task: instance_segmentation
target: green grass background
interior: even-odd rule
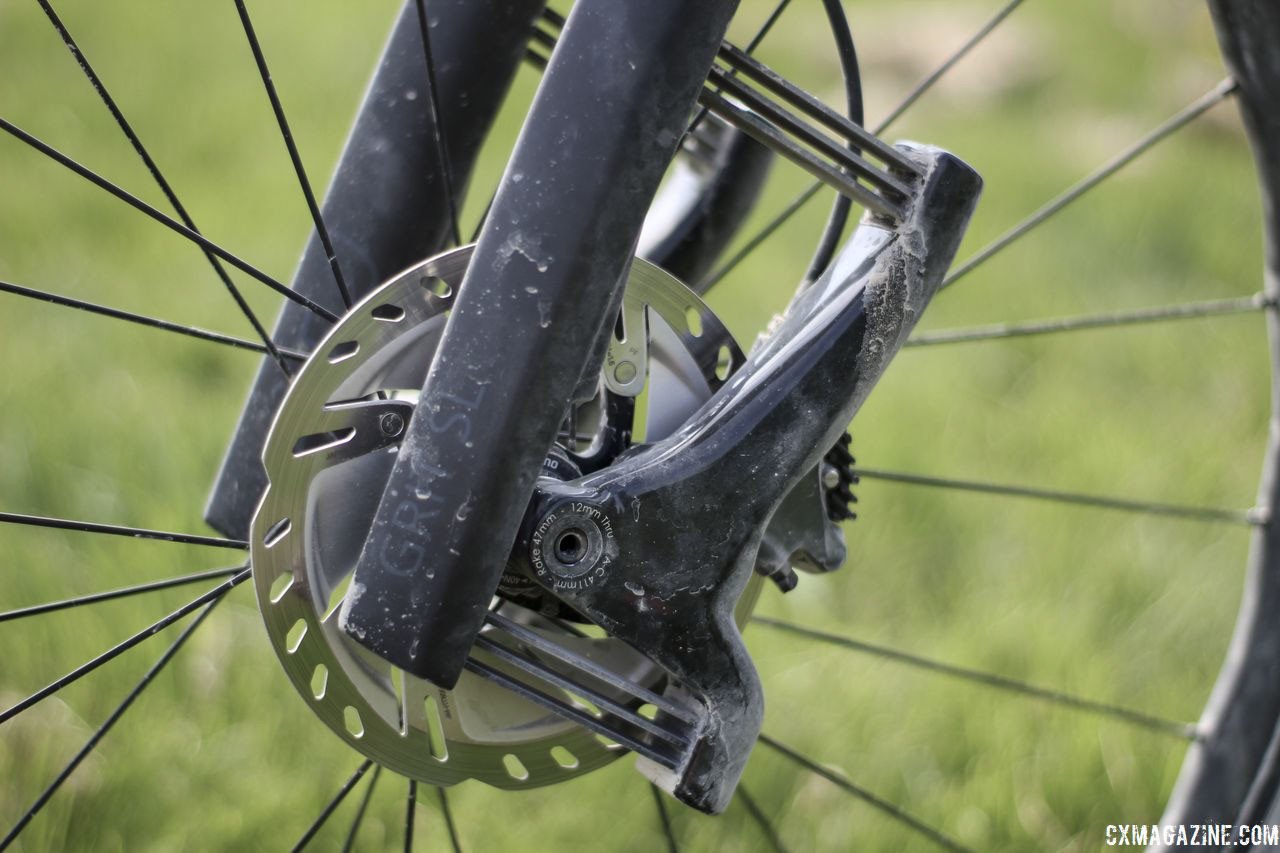
[[[1196,720],[1220,664],[1239,600],[1248,530],[866,481],[844,570],[763,599],[762,612],[1184,720]],[[1246,316],[903,352],[853,425],[858,458],[873,467],[1227,507],[1251,505],[1265,434],[1267,365],[1262,317]],[[765,729],[976,849],[1091,850],[1108,823],[1155,821],[1179,768],[1185,744],[1173,738],[754,628],[746,635],[769,696]],[[267,646],[251,591],[238,589],[25,832],[18,850],[277,850],[289,847],[359,761],[299,703]],[[255,356],[0,294],[0,508],[195,532],[202,530],[201,507],[254,366]],[[1194,0],[1032,0],[889,134],[942,144],[976,165],[988,182],[962,258],[1215,83],[1223,74],[1204,5]],[[940,297],[922,322],[925,329],[1093,312],[1255,292],[1260,280],[1259,210],[1248,154],[1231,105],[1226,103]],[[206,234],[282,279],[287,277],[311,226],[231,4],[64,0],[59,9]],[[0,139],[0,278],[245,336],[251,334],[197,249],[11,139]],[[251,4],[283,100],[313,179],[324,185],[397,3],[277,0]],[[654,804],[628,759],[573,783],[512,795],[468,783],[449,792],[466,850],[663,850]],[[0,3],[0,113],[153,203],[164,202],[34,3]],[[227,554],[178,545],[7,527],[0,531],[0,610],[224,564]],[[0,734],[0,830],[6,830],[163,649],[156,638],[4,726]],[[871,123],[994,10],[995,1],[872,3],[847,3],[861,54]],[[0,625],[0,704],[5,706],[196,595],[197,586]],[[792,850],[913,849],[923,844],[883,815],[760,748],[744,777]],[[826,200],[805,209],[710,299],[745,342],[784,304],[824,220]],[[760,55],[828,99],[840,91],[818,3],[798,0]],[[740,806],[715,819],[672,807],[682,850],[768,849]],[[481,209],[537,77],[524,71],[479,169],[466,219]],[[358,842],[361,850],[399,846],[405,784],[384,774]],[[780,164],[758,211],[762,223],[808,180]],[[434,798],[423,792],[416,849],[440,850],[447,842]],[[355,805],[351,797],[314,846],[337,850]],[[766,4],[746,1],[734,32],[747,35],[766,14]],[[273,294],[241,277],[258,310],[273,317]]]

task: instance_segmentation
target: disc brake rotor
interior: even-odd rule
[[[251,549],[254,583],[270,641],[288,676],[312,710],[352,747],[388,768],[431,784],[446,786],[472,777],[503,788],[531,787],[563,781],[608,763],[624,750],[493,683],[466,673],[451,692],[404,674],[348,638],[337,626],[337,613],[393,463],[397,448],[473,249],[463,246],[409,269],[362,300],[326,336],[295,378],[278,412],[263,453],[270,484],[252,524]],[[724,326],[694,292],[652,264],[636,258],[628,280],[619,334],[613,338],[595,403],[585,404],[569,443],[599,420],[604,394],[639,395],[635,429],[651,442],[671,433],[744,361],[741,351]],[[572,625],[495,598],[503,614],[625,678],[652,687],[660,687],[664,674],[645,657],[592,627]],[[758,596],[760,579],[755,576],[742,597],[736,616],[741,626]],[[490,657],[485,662],[524,682],[528,678]]]

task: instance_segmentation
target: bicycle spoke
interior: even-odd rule
[[[490,195],[489,199],[471,235],[469,242],[473,243],[477,241],[483,229],[496,197],[496,188]]]
[[[0,725],[65,687],[73,683],[89,673],[162,630],[196,609],[220,598],[232,589],[250,577],[252,571],[245,566],[238,574],[101,654],[52,682],[43,688],[0,713]]]
[[[762,733],[758,740],[800,766],[824,778],[902,824],[928,838],[940,847],[957,851],[963,851],[967,849],[938,830],[858,785],[767,735]]]
[[[404,843],[403,847],[404,853],[411,853],[413,844],[414,821],[415,815],[417,783],[416,779],[409,779],[405,821]]]
[[[0,130],[2,130],[163,225],[214,254],[277,292],[331,322],[336,322],[339,317],[320,305],[276,280],[247,262],[234,255],[196,231],[177,221],[39,139],[23,130],[5,119],[0,118]]]
[[[945,288],[966,275],[1026,234],[1176,131],[1182,128],[1236,91],[1237,83],[1228,77],[1212,89],[1095,171],[1050,201],[963,263],[946,277],[939,288]]]
[[[285,144],[317,232],[331,269],[343,303],[349,309],[353,303],[319,206],[313,192],[284,111],[247,9],[243,0],[234,0],[243,27],[282,137]]]
[[[744,245],[738,252],[718,269],[711,272],[697,285],[696,290],[702,293],[725,277],[761,243],[825,186],[822,181],[815,181]],[[746,55],[751,55],[775,24],[791,0],[780,0],[762,26],[756,33],[743,51]],[[685,132],[686,136],[694,132],[709,111],[709,107],[703,105]],[[557,28],[563,27],[565,19],[549,8],[544,10],[543,17]],[[478,238],[493,201],[492,196],[471,238],[473,242]],[[529,58],[539,69],[545,69],[546,60],[540,55],[531,52]],[[727,75],[731,80],[738,75],[738,67],[731,67]],[[539,31],[535,31],[535,35],[546,35]],[[552,39],[547,47],[555,45]]]
[[[653,795],[659,820],[669,853],[680,853],[674,831],[664,798],[664,794],[654,785],[650,782],[649,787]]]
[[[24,813],[6,836],[0,840],[0,850],[6,849],[17,837],[88,755],[183,646],[187,640],[204,621],[222,599],[218,598],[210,602],[182,632],[146,673],[125,698],[95,731],[84,745],[63,768],[51,784],[45,789],[28,810]]]
[[[1124,326],[1203,317],[1251,313],[1275,307],[1277,301],[1260,292],[1254,296],[1209,300],[1121,312],[1059,318],[1020,324],[998,324],[971,328],[949,329],[921,333],[906,341],[904,347],[918,347],[1008,338],[1036,336],[1064,332]]]
[[[757,31],[742,52],[749,56],[754,52],[779,19],[792,0],[780,0],[764,23]],[[562,29],[566,21],[564,17],[550,8],[544,8],[542,16],[553,28]],[[686,138],[695,132],[710,110],[710,106],[702,106],[685,131]],[[554,49],[556,36],[535,28],[534,35],[547,50]],[[525,57],[540,70],[545,70],[548,59],[530,48]],[[476,242],[493,203],[492,195],[471,237],[471,242]],[[715,283],[735,265],[736,261],[720,273],[708,277],[700,288],[700,292]],[[825,185],[819,180],[802,195],[800,205]],[[774,231],[767,226],[765,232],[756,238],[753,245],[743,251],[743,255]],[[736,79],[740,70],[735,65],[726,72],[729,79]],[[782,214],[783,221],[794,211]],[[716,87],[717,94],[723,90]]]
[[[1052,200],[960,266],[945,279],[941,287],[947,287],[999,252],[1177,130],[1183,127],[1234,92],[1237,86],[1234,80],[1227,79],[1087,177]],[[730,262],[707,278],[705,286],[718,282],[752,250],[804,205],[822,185],[816,181],[759,233],[750,240]],[[873,132],[879,135],[902,111],[896,108]],[[922,89],[908,97],[918,98],[923,93]]]
[[[47,0],[37,0],[66,46],[132,146],[141,159],[156,183],[182,221],[192,232],[200,233],[198,228],[155,162],[89,62],[84,53]],[[209,249],[203,249],[203,253],[226,288],[263,343],[261,350],[272,356],[287,378],[292,374],[267,332],[216,256]]]
[[[815,181],[791,201],[786,207],[755,234],[732,256],[717,269],[709,273],[695,288],[699,293],[703,293],[728,275],[749,255],[787,221],[825,186],[821,181]]]
[[[271,345],[272,349],[262,344],[228,335],[187,326],[159,319],[11,283],[0,281],[0,291],[37,300],[134,323],[255,352],[302,361],[306,359],[306,354]]]
[[[744,54],[751,55],[777,22],[792,0],[780,0],[764,23],[759,29],[744,49]],[[694,133],[710,110],[709,106],[703,106],[685,131],[686,136]],[[736,78],[739,70],[735,67],[729,70],[728,75],[730,79]],[[717,88],[717,93],[721,90]]]
[[[696,289],[701,293],[723,279],[753,251],[796,213],[825,186],[821,181],[815,181],[796,197],[776,216],[745,243],[741,249],[718,269],[707,275]],[[956,62],[980,43],[1022,0],[1012,0],[1004,10],[978,30],[962,47],[958,52],[951,55],[908,94],[871,132],[878,136],[913,103],[938,81]]]
[[[744,784],[740,783],[736,792],[738,798],[743,804],[752,818],[763,833],[776,853],[788,853],[776,829],[751,795]]]
[[[790,0],[780,0],[766,20],[745,47],[744,52],[749,55],[755,51],[780,18],[784,10],[788,7]]]
[[[1009,0],[967,40],[913,88],[902,100],[880,123],[874,132],[879,135],[904,114],[917,100],[937,83],[939,79],[943,76],[981,42],[1025,0]]]
[[[372,797],[382,769],[382,765],[376,765],[356,814],[353,819],[342,849],[344,853],[349,853],[353,848],[354,842]]]
[[[445,788],[439,785],[436,789],[442,813],[450,839],[452,850],[456,853],[461,853],[461,848],[460,841],[453,818]]]
[[[1252,525],[1266,524],[1268,511],[1258,508],[1240,510],[1168,504],[1104,496],[986,482],[949,479],[903,472],[858,468],[854,473],[860,477],[901,483],[1034,499],[1122,511],[1175,517],[1194,520]]]
[[[954,677],[975,683],[1048,701],[1058,705],[1114,718],[1127,723],[1188,739],[1194,739],[1197,735],[1195,724],[1163,718],[1120,706],[1086,699],[1060,691],[1040,687],[1015,679],[992,673],[956,666],[897,650],[767,617],[752,616],[753,622],[809,639],[894,661],[935,673]]]
[[[75,607],[132,596],[144,593],[230,576],[242,570],[243,566],[237,567],[215,569],[104,592],[91,594],[74,598],[21,608],[0,613],[0,623]]]
[[[445,137],[434,62],[429,35],[429,21],[425,7],[425,0],[415,0],[417,14],[424,54],[428,85],[428,103],[434,130],[434,140],[437,156],[440,162],[441,172],[450,218],[451,237],[455,245],[461,245],[458,213],[453,181],[451,162]]]
[[[7,523],[119,536],[167,541],[178,543],[243,550],[247,550],[249,546],[246,541],[199,535],[184,534],[107,524],[5,512],[0,512],[0,523]]]
[[[372,760],[366,759],[348,779],[337,793],[326,806],[292,849],[292,853],[297,853],[303,849],[320,829],[335,810],[374,763]]]

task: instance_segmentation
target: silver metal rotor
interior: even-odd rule
[[[271,643],[290,679],[312,711],[357,751],[397,772],[434,785],[450,785],[471,777],[501,788],[533,787],[567,780],[619,757],[625,750],[495,684],[466,672],[451,692],[409,676],[355,644],[337,626],[337,612],[398,449],[398,440],[411,413],[473,249],[469,245],[434,257],[402,273],[362,300],[330,331],[296,377],[275,418],[262,456],[270,483],[250,528],[254,585]],[[619,332],[612,339],[595,402],[583,406],[573,432],[590,437],[604,389],[627,396],[643,395],[634,429],[650,442],[669,434],[702,404],[745,359],[729,332],[695,293],[653,264],[636,258],[628,280]],[[645,657],[593,627],[584,631],[495,598],[500,613],[625,678],[652,687],[660,684],[664,674]],[[760,592],[757,576],[743,595],[737,614],[741,626]],[[486,663],[523,682],[528,678],[481,651],[472,652]],[[693,352],[719,353],[715,363],[699,363]]]

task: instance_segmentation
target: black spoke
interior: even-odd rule
[[[198,228],[142,142],[92,67],[84,53],[47,0],[37,0],[74,58],[150,173],[153,179],[187,228],[199,234]],[[291,372],[267,332],[214,253],[203,247],[203,253],[262,342],[262,350],[273,357],[287,378]]]
[[[752,54],[779,19],[792,0],[780,0],[764,23],[745,47],[744,52],[748,55]],[[696,115],[685,132],[687,136],[695,132],[710,110],[710,106],[703,106]],[[734,67],[729,70],[728,75],[730,79],[736,78],[738,74],[738,68]],[[717,87],[716,92],[722,91]]]
[[[238,13],[265,89],[317,232],[327,258],[343,303],[349,309],[352,304],[352,300],[319,206],[313,192],[263,53],[244,1],[235,0]]]
[[[1244,525],[1260,525],[1266,523],[1268,512],[1257,508],[1242,510],[1170,504],[996,483],[943,478],[903,472],[858,468],[855,473],[860,477],[900,483],[1008,496],[1028,498],[1113,510],[1166,516],[1203,521],[1232,523]]]
[[[826,185],[820,181],[816,181],[797,196],[778,214],[755,234],[732,256],[718,268],[709,273],[695,288],[698,292],[703,293],[728,275],[749,255],[810,200]]]
[[[963,851],[967,849],[943,833],[867,790],[857,785],[841,775],[768,736],[762,733],[759,737],[760,741],[807,770],[826,779],[850,794],[860,799],[900,823],[926,837],[937,845],[945,849]]]
[[[449,804],[446,790],[442,785],[436,788],[441,810],[450,839],[452,850],[456,853],[461,853],[461,846],[460,841]]]
[[[411,853],[413,846],[413,840],[416,804],[417,780],[409,779],[405,819],[405,828],[403,849],[405,853]]]
[[[932,672],[965,680],[975,683],[1048,701],[1061,706],[1107,716],[1131,724],[1188,739],[1194,739],[1197,733],[1195,724],[1177,721],[1152,715],[1113,704],[1094,701],[1056,690],[1049,689],[997,674],[952,665],[905,652],[767,617],[752,616],[753,622],[809,639],[890,660]]]
[[[696,289],[701,292],[723,279],[753,251],[815,196],[825,185],[820,181],[815,181],[796,197],[776,216],[751,238],[727,261],[719,268],[707,275]],[[983,40],[1008,13],[1023,0],[1013,0],[996,18],[988,22],[963,45],[960,51],[947,59],[932,72],[896,107],[871,132],[878,136],[915,101],[937,82],[956,62]]]
[[[343,847],[343,853],[349,853],[353,848],[354,843],[372,797],[382,769],[382,765],[377,765],[359,805],[357,812],[354,816]]]
[[[5,119],[0,118],[0,129],[14,137],[124,202],[205,249],[284,296],[331,322],[339,320],[336,315],[301,294],[296,292],[250,264],[229,252],[203,235],[170,217],[39,139],[33,136]]]
[[[0,850],[6,849],[17,837],[95,747],[154,679],[160,673],[217,605],[221,599],[217,598],[207,604],[204,608],[151,667],[120,704],[95,731],[84,745],[63,768],[58,775],[21,817],[10,831],[0,842]]]
[[[749,42],[744,49],[744,53],[751,54],[759,47],[764,38],[771,30],[777,22],[789,4],[791,0],[780,0],[768,17]]]
[[[902,100],[881,122],[874,132],[878,135],[892,124],[924,94],[936,84],[940,78],[944,75],[982,41],[1025,0],[1010,0],[1002,7],[967,40],[913,88]]]
[[[778,853],[788,853],[775,827],[751,795],[744,784],[740,783],[735,793],[772,847]]]
[[[110,649],[55,680],[43,688],[0,713],[0,725],[65,687],[142,642],[202,606],[220,598],[251,575],[251,570],[245,566],[238,574]]]
[[[306,359],[306,354],[270,345],[274,352],[265,345],[248,340],[224,334],[205,330],[105,306],[8,282],[0,281],[0,291],[138,324],[259,353],[301,361]]]
[[[461,245],[457,203],[454,191],[452,166],[445,135],[434,61],[429,33],[429,21],[425,7],[425,0],[415,0],[427,74],[428,88],[428,104],[434,129],[434,140],[444,186],[450,219],[450,235],[455,245]]]
[[[663,793],[654,785],[650,782],[649,787],[653,796],[659,820],[669,853],[680,853]]]
[[[1256,296],[1208,300],[1142,309],[1061,318],[1018,324],[997,324],[978,327],[939,330],[917,334],[907,341],[903,346],[916,347],[1044,335],[1073,331],[1116,327],[1203,317],[1252,313],[1277,306],[1275,300],[1259,292]]]
[[[471,235],[470,240],[473,243],[477,241],[483,229],[496,197],[496,188],[491,194],[487,203]]]
[[[1236,91],[1237,83],[1229,77],[1135,143],[1114,157],[1094,172],[1048,202],[951,272],[944,280],[941,286],[946,287],[963,277],[1029,232],[1176,131],[1182,128]]]
[[[372,760],[366,759],[348,779],[302,836],[292,849],[293,853],[303,850],[327,820],[373,764]]]
[[[0,523],[7,523],[119,536],[167,541],[178,543],[242,550],[247,550],[249,546],[245,541],[198,535],[174,533],[162,531],[83,521],[5,512],[0,512]]]
[[[243,566],[215,569],[132,586],[124,588],[16,609],[0,613],[0,622],[11,621],[64,609],[72,608],[205,581],[233,575],[243,570]]]

